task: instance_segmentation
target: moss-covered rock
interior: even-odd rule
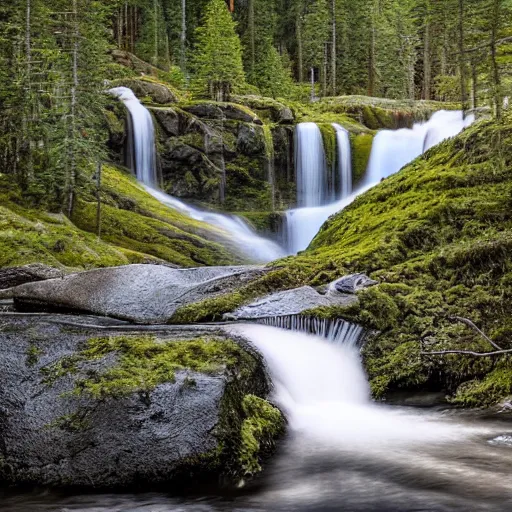
[[[369,161],[371,153],[373,141],[373,135],[369,133],[363,133],[359,134],[351,134],[351,148],[353,180],[354,184],[358,183],[365,174]]]
[[[0,444],[0,482],[16,485],[46,485],[62,487],[105,488],[191,488],[199,482],[217,483],[221,476],[226,483],[237,484],[240,478],[260,472],[263,459],[272,453],[276,441],[285,429],[281,412],[265,400],[270,388],[261,358],[239,340],[230,339],[220,332],[179,329],[157,337],[143,332],[120,335],[103,328],[99,336],[94,327],[68,329],[47,317],[42,321],[19,318],[9,321],[9,328],[0,332],[0,370],[7,379],[0,389],[0,398],[10,420],[0,425],[0,437],[7,442]],[[13,357],[14,350],[26,353],[26,357]]]

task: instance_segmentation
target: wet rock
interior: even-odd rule
[[[17,286],[26,283],[51,279],[59,278],[65,275],[62,271],[52,267],[42,264],[37,263],[16,267],[0,268],[0,289],[5,289]]]
[[[107,328],[99,329],[74,327],[72,331],[45,317],[38,320],[17,317],[3,323],[10,328],[0,333],[0,481],[12,485],[34,485],[107,489],[195,484],[202,478],[236,477],[244,471],[240,467],[241,426],[246,414],[242,405],[247,394],[265,397],[268,392],[268,381],[260,357],[242,344],[238,347],[221,333],[199,332],[195,328],[170,331],[160,335],[156,343],[162,345],[176,343],[193,344],[188,358],[201,357],[196,344],[200,338],[230,344],[229,363],[204,373],[185,368],[176,372],[166,381],[134,391],[112,392],[107,390],[99,396],[83,391],[83,382],[101,382],[105,373],[114,368],[120,368],[120,357],[115,351],[102,353],[99,357],[84,357],[84,348],[95,337],[109,339],[112,344],[120,334]],[[131,332],[133,343],[148,332]],[[149,352],[139,354],[141,364],[153,355]]]
[[[224,115],[221,109],[217,105],[209,103],[199,103],[192,105],[187,105],[182,107],[183,110],[198,117],[209,119],[215,119],[219,120],[224,118]]]
[[[378,284],[378,282],[370,279],[369,277],[364,274],[359,273],[345,276],[335,281],[331,284],[331,288],[341,293],[354,294],[363,289]]]
[[[146,80],[136,79],[124,79],[117,84],[130,88],[139,99],[146,97],[150,97],[153,103],[160,104],[176,103],[178,99],[177,95],[170,89],[164,85],[159,83]]]
[[[347,306],[358,300],[353,295],[331,294],[323,295],[313,288],[308,286],[303,287],[272,294],[257,300],[230,313],[224,315],[225,320],[230,320],[234,319],[238,320],[264,318],[269,317],[291,315],[296,315],[310,309],[325,306],[332,306],[336,305]]]
[[[86,312],[144,324],[166,323],[180,306],[199,301],[215,293],[225,293],[236,284],[237,278],[259,275],[262,271],[260,267],[253,266],[243,267],[210,267],[186,269],[175,269],[158,265],[128,265],[120,267],[98,269],[71,275],[60,279],[25,284],[8,290],[18,309],[31,311],[62,310]]]
[[[237,150],[246,155],[265,155],[265,145],[262,130],[259,126],[248,124],[240,124],[237,137]]]

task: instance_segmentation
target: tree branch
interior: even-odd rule
[[[507,354],[512,354],[512,349],[507,349],[505,350],[501,350],[489,352],[479,352],[464,350],[455,350],[433,351],[423,351],[419,353],[422,355],[437,355],[454,354],[471,355],[477,357],[483,357],[500,355]]]
[[[494,342],[482,331],[470,320],[462,317],[454,316],[453,317],[449,317],[450,320],[454,320],[462,323],[466,325],[472,329],[476,332],[495,348],[502,351],[502,347],[501,347]]]

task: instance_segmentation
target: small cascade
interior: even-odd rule
[[[351,149],[349,132],[339,124],[333,123],[333,127],[336,129],[337,151],[337,160],[339,176],[340,188],[339,194],[337,196],[338,199],[343,199],[349,196],[352,191],[352,168]]]
[[[297,184],[297,203],[299,207],[310,207],[319,206],[325,204],[327,189],[327,165],[321,131],[315,123],[299,123],[296,128],[295,153]]]
[[[280,246],[273,242],[257,235],[241,218],[202,210],[193,207],[165,193],[158,188],[156,169],[156,155],[153,120],[148,110],[143,106],[130,89],[123,87],[118,87],[108,91],[123,101],[130,113],[133,130],[135,168],[137,178],[151,195],[170,208],[176,209],[194,219],[219,228],[219,237],[226,243],[255,262],[264,263],[281,257],[285,254]]]
[[[429,121],[415,124],[412,129],[382,130],[375,136],[368,166],[364,179],[358,188],[347,196],[342,190],[342,198],[338,201],[330,204],[289,210],[286,214],[287,238],[287,249],[289,254],[295,254],[300,251],[306,249],[323,224],[329,217],[347,206],[359,195],[376,185],[383,179],[395,173],[433,146],[459,133],[466,127],[473,123],[475,119],[472,114],[464,118],[461,111],[439,111],[432,115]],[[349,175],[350,159],[345,151],[345,157],[340,156],[340,171],[344,177]],[[338,130],[338,152],[347,144],[347,137]],[[301,148],[308,150],[308,145],[302,144]],[[348,158],[349,161],[343,164],[343,158]],[[302,161],[308,161],[308,158],[302,157]]]
[[[332,320],[300,315],[288,315],[286,316],[277,316],[258,319],[257,322],[266,325],[288,330],[303,332],[325,338],[334,343],[345,343],[352,346],[363,346],[365,338],[365,330],[360,326],[341,319]]]

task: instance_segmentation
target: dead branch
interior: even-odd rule
[[[477,357],[483,357],[500,355],[507,354],[512,354],[512,349],[507,349],[505,350],[501,350],[489,352],[479,352],[464,350],[455,350],[433,351],[423,351],[419,353],[422,355],[437,355],[454,354],[471,355]]]
[[[466,325],[472,329],[476,332],[495,348],[502,351],[502,347],[501,347],[494,342],[482,331],[470,320],[462,317],[454,316],[453,317],[449,317],[450,320],[454,320],[462,323]]]

